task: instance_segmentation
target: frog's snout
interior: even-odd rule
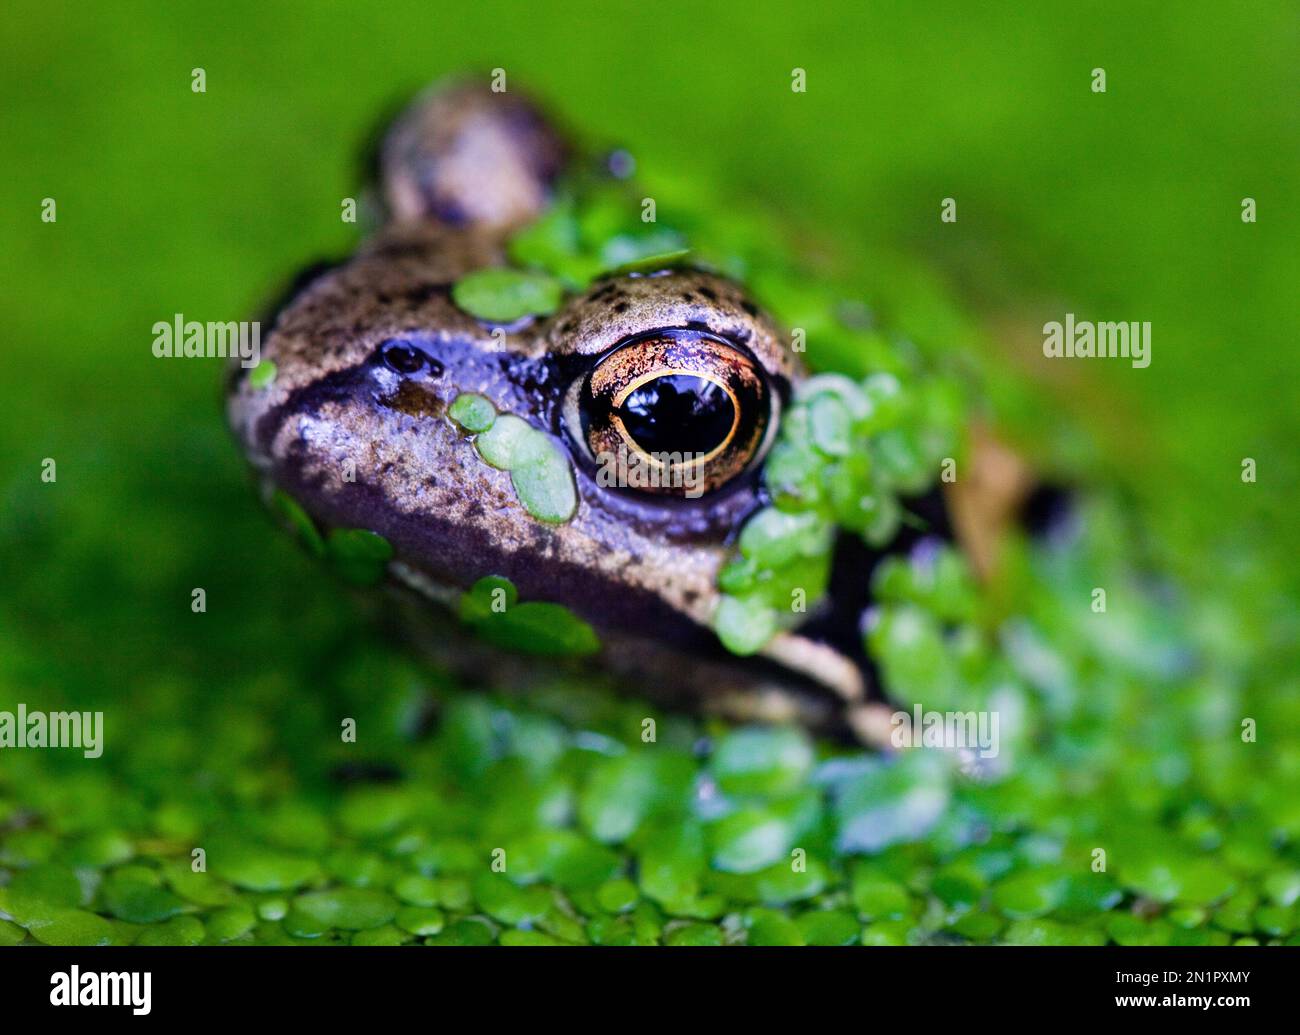
[[[398,119],[383,143],[380,155],[381,193],[395,221],[435,221],[456,228],[474,227],[498,234],[537,218],[550,200],[553,184],[563,167],[569,148],[535,104],[513,92],[499,92],[473,84],[434,87],[417,98]]]

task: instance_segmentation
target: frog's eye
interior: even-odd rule
[[[766,374],[749,354],[723,338],[698,330],[664,329],[628,338],[603,355],[576,388],[574,433],[597,466],[599,483],[679,496],[697,496],[721,487],[751,466],[762,451],[772,424],[773,395]]]

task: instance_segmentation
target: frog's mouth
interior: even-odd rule
[[[908,556],[920,563],[953,535],[948,506],[940,492],[908,500],[917,523],[908,526],[886,550],[872,550],[855,534],[841,532],[834,547],[831,583],[817,613],[804,625],[775,639],[769,649],[748,657],[733,656],[707,634],[665,643],[616,634],[609,636],[600,657],[602,670],[618,685],[669,708],[716,713],[732,721],[797,722],[831,737],[888,749],[894,705],[887,699],[879,670],[866,649],[865,626],[872,607],[871,576],[885,557]],[[421,617],[416,645],[469,683],[528,690],[549,677],[550,668],[524,656],[501,654],[450,636],[434,648]],[[1069,500],[1060,490],[1042,488],[1025,500],[1019,519],[1030,534],[1055,534],[1069,516]],[[461,593],[454,587],[436,582],[421,572],[399,565],[393,573],[422,599],[437,600],[454,610]]]

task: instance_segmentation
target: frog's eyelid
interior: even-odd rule
[[[788,380],[803,373],[800,358],[791,348],[787,337],[771,316],[752,302],[741,284],[703,268],[672,267],[658,277],[617,274],[598,279],[586,291],[570,299],[550,320],[548,336],[551,353],[564,356],[602,356],[623,340],[636,335],[673,330],[704,332],[748,353],[774,380]]]

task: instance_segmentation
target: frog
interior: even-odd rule
[[[229,423],[265,494],[289,499],[319,533],[358,529],[385,544],[384,577],[396,611],[414,622],[416,645],[467,683],[527,692],[562,667],[669,708],[703,712],[733,722],[795,722],[822,733],[884,745],[889,707],[862,644],[861,618],[869,603],[868,574],[880,557],[914,547],[923,535],[910,527],[872,550],[850,535],[835,543],[829,590],[820,602],[744,651],[729,649],[717,632],[723,578],[745,524],[772,500],[764,465],[810,374],[791,333],[735,275],[688,256],[647,257],[581,278],[522,313],[473,311],[460,289],[512,265],[511,243],[560,204],[572,170],[622,180],[630,160],[617,150],[594,162],[528,96],[459,80],[421,93],[382,133],[375,160],[375,228],[345,260],[308,268],[266,321],[259,368],[231,367],[225,396]],[[460,620],[475,589],[494,589],[492,611],[542,601],[592,635],[580,657],[536,658],[486,643]],[[928,534],[961,535],[975,546],[1014,511],[1027,493],[1025,477],[1003,450],[975,504],[933,492],[913,502]]]

